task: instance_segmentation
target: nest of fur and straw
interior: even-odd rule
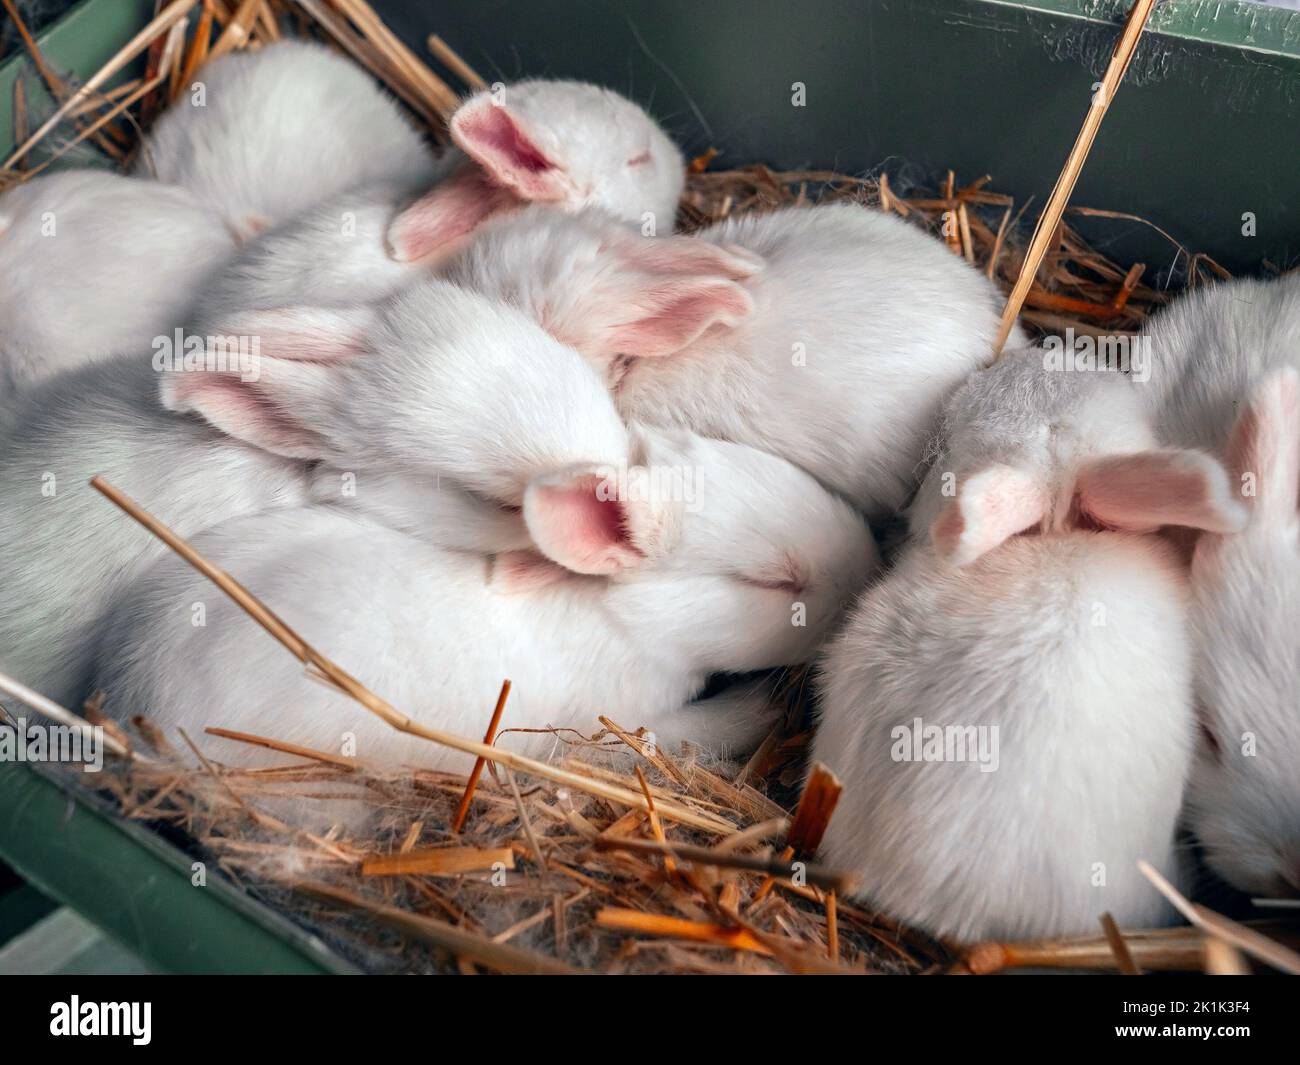
[[[139,756],[114,760],[92,781],[121,816],[153,826],[245,890],[314,932],[345,958],[370,971],[639,972],[986,972],[1012,966],[1197,969],[1213,965],[1215,939],[1192,927],[1122,933],[1100,926],[1095,937],[1046,943],[961,945],[940,943],[847,900],[848,878],[806,862],[834,810],[840,784],[817,770],[804,791],[808,688],[806,671],[795,671],[784,681],[785,721],[745,764],[710,761],[700,751],[666,752],[649,749],[633,722],[594,721],[589,735],[556,731],[551,764],[574,775],[575,786],[489,764],[475,787],[465,775],[420,768],[416,741],[411,766],[379,766],[213,728],[209,737],[164,737],[145,719],[126,732],[87,705],[84,713]],[[16,150],[0,169],[0,188],[29,179],[62,157],[82,163],[87,147],[125,167],[139,149],[141,132],[210,59],[236,48],[260,48],[288,32],[329,42],[370,70],[440,142],[460,95],[484,82],[436,36],[428,42],[436,70],[400,42],[362,0],[174,0],[101,72],[78,86],[51,68],[24,33],[34,72],[57,103],[54,117],[32,121],[23,78],[15,92]],[[857,177],[824,171],[776,172],[762,165],[714,171],[712,152],[693,161],[678,221],[687,233],[733,215],[795,204],[847,200],[898,214],[929,231],[1008,291],[1020,273],[1026,248],[1025,205],[994,191],[989,176],[962,183],[950,171],[937,189],[896,188],[885,175]],[[1062,223],[1020,317],[1041,330],[1113,334],[1135,331],[1167,295],[1143,284],[1144,265],[1114,263]],[[310,832],[271,813],[286,795],[329,803],[344,798],[366,802],[377,814],[365,836]],[[239,762],[239,744],[282,751],[283,765],[253,770],[220,763],[217,751]],[[1225,271],[1170,239],[1187,285]],[[112,77],[141,56],[144,74],[114,83]],[[492,707],[471,707],[475,734],[488,725]],[[1077,210],[1075,214],[1143,223],[1129,214]],[[509,700],[505,701],[500,737],[509,735]],[[470,789],[463,828],[452,827]]]

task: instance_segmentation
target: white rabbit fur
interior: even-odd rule
[[[1017,537],[967,568],[947,568],[928,546],[910,550],[886,579],[864,597],[844,634],[832,641],[822,666],[822,708],[811,754],[842,777],[848,798],[829,825],[820,856],[830,865],[855,871],[870,902],[908,924],[964,941],[1032,938],[1089,932],[1107,909],[1126,927],[1147,927],[1168,917],[1164,902],[1134,866],[1143,857],[1172,877],[1174,829],[1193,742],[1190,702],[1191,647],[1186,630],[1183,580],[1173,548],[1154,538],[1078,531],[1054,537]],[[910,729],[918,716],[926,726],[999,729],[997,770],[983,773],[976,761],[943,763],[892,761],[896,727]],[[1105,863],[1105,887],[1096,886],[1097,863]],[[1098,606],[1105,610],[1106,625],[1094,624]]]
[[[395,260],[385,250],[385,234],[408,191],[386,182],[340,192],[249,242],[206,284],[195,315],[200,323],[223,320],[238,312],[302,304],[351,305],[381,300],[429,271],[423,263]]]
[[[215,521],[308,500],[307,483],[303,466],[232,441],[198,420],[178,417],[164,410],[156,400],[157,380],[145,355],[126,355],[91,364],[33,388],[0,433],[0,498],[0,584],[4,589],[0,623],[0,669],[52,699],[74,706],[85,693],[86,669],[109,603],[166,548],[95,492],[87,482],[101,474],[184,537],[193,535]]]
[[[671,232],[685,179],[685,161],[676,145],[641,107],[609,89],[577,81],[529,79],[469,98],[453,119],[453,137],[459,146],[495,174],[522,200],[562,204],[571,209],[595,204],[640,227],[651,221],[658,232]],[[524,139],[546,165],[496,170],[496,158],[505,147]],[[482,137],[472,128],[480,123],[486,126]]]
[[[510,211],[524,203],[538,203],[572,212],[595,205],[648,235],[672,232],[685,179],[685,164],[679,150],[648,114],[634,103],[605,88],[576,81],[525,80],[510,86],[499,84],[464,101],[448,121],[450,135],[457,150],[448,155],[472,160],[397,216],[385,235],[386,250],[400,261],[428,260],[433,254],[446,254],[489,215]]]
[[[808,660],[876,560],[870,535],[856,513],[791,465],[752,449],[685,435],[636,431],[623,463],[639,458],[670,478],[685,469],[698,470],[697,495],[599,493],[618,467],[581,465],[541,475],[525,494],[524,513],[533,538],[551,557],[507,558],[447,550],[364,517],[324,505],[229,523],[199,536],[196,547],[231,572],[316,647],[421,724],[472,735],[505,676],[514,682],[504,727],[594,730],[598,713],[651,730],[662,746],[690,738],[717,750],[749,748],[770,728],[773,714],[755,715],[747,698],[686,705],[714,671],[756,669]],[[205,722],[265,732],[319,749],[339,750],[350,733],[361,759],[466,768],[469,757],[403,737],[344,698],[306,681],[294,659],[181,562],[166,558],[120,603],[96,684],[109,693],[108,710],[121,716],[143,711],[164,728]],[[541,757],[558,743],[551,735],[503,735],[503,746]],[[597,548],[605,576],[581,576],[560,565],[589,565]],[[205,628],[188,624],[195,601],[208,605]],[[806,606],[805,625],[794,623],[797,602]],[[424,430],[414,422],[403,427],[417,440]]]
[[[365,465],[376,471],[374,496],[377,513],[412,512],[412,483],[436,494],[440,474],[484,496],[487,517],[456,525],[496,550],[519,543],[518,516],[500,512],[499,503],[516,506],[533,474],[576,460],[605,461],[626,451],[626,429],[610,408],[605,390],[592,372],[520,314],[431,280],[380,308],[290,308],[229,318],[223,332],[261,339],[258,380],[241,382],[239,375],[170,369],[159,377],[144,357],[126,356],[84,368],[33,390],[1,442],[0,493],[7,501],[0,524],[0,584],[7,590],[0,622],[0,668],[55,699],[71,702],[82,696],[90,640],[103,623],[103,609],[165,548],[86,485],[90,476],[101,474],[185,537],[229,519],[324,497],[347,500],[344,475]],[[539,380],[559,389],[581,418],[565,423],[509,386]],[[280,416],[274,399],[300,395],[297,410],[311,414],[302,424]],[[421,417],[428,431],[417,441],[394,426],[406,417]],[[302,459],[333,458],[339,470],[311,474]],[[419,477],[395,493],[386,480],[405,470]],[[215,426],[174,413],[199,408]],[[232,382],[244,389],[244,403],[229,404]],[[56,494],[46,496],[47,475],[55,477]],[[357,489],[363,501],[369,484],[363,477]]]
[[[40,380],[105,356],[147,349],[156,336],[169,334],[183,323],[204,277],[235,253],[235,235],[222,219],[183,188],[139,180],[97,170],[77,170],[39,176],[9,191],[0,200],[0,335],[0,402]]]
[[[435,470],[431,472],[406,469],[368,471],[359,485],[355,473],[318,463],[310,473],[309,499],[314,503],[332,504],[405,534],[429,540],[447,548],[473,550],[484,555],[525,550],[533,547],[518,508],[498,504],[461,488],[453,479]]]
[[[1300,784],[1296,783],[1300,752],[1300,523],[1300,379],[1290,367],[1263,380],[1243,415],[1229,457],[1236,474],[1251,473],[1258,481],[1257,495],[1245,498],[1251,518],[1245,530],[1233,536],[1204,535],[1197,543],[1192,565],[1193,615],[1199,638],[1197,696],[1204,733],[1187,796],[1188,819],[1211,868],[1239,889],[1267,897],[1300,895]]]
[[[449,150],[440,168],[443,180],[411,202],[419,187],[395,179],[371,182],[334,193],[248,244],[236,261],[210,284],[202,305],[203,317],[294,303],[355,303],[382,298],[435,266],[491,214],[509,210],[530,199],[542,199],[546,208],[578,210],[594,203],[623,221],[640,223],[647,212],[666,220],[658,228],[669,232],[684,179],[684,164],[677,149],[647,114],[630,101],[597,86],[574,82],[526,81],[505,88],[500,97],[484,92],[469,98],[449,121],[456,148]],[[555,161],[543,172],[552,174],[551,186],[539,185],[534,159],[541,153]],[[647,161],[628,167],[627,160],[643,155]]]
[[[797,463],[875,518],[900,510],[915,486],[928,438],[945,397],[989,354],[998,323],[999,296],[991,284],[937,241],[898,219],[855,206],[837,205],[742,216],[693,236],[647,240],[625,232],[595,210],[568,216],[533,208],[488,222],[445,268],[446,277],[524,308],[560,339],[592,358],[605,373],[624,416],[649,423],[679,425],[710,436],[759,447]]]
[[[1272,280],[1240,279],[1199,288],[1179,297],[1150,319],[1147,329],[1152,355],[1151,381],[1142,390],[1143,399],[1164,440],[1175,446],[1196,447],[1222,454],[1236,419],[1255,386],[1268,372],[1287,366],[1300,368],[1300,274]]]
[[[1212,870],[1241,890],[1263,896],[1300,894],[1300,581],[1300,406],[1295,374],[1300,365],[1300,276],[1269,281],[1239,280],[1192,292],[1165,308],[1150,324],[1153,364],[1150,404],[1166,440],[1211,448],[1225,456],[1249,516],[1248,526],[1237,534],[1200,536],[1192,562],[1193,618],[1198,633],[1197,700],[1203,731],[1187,797],[1187,817]]]
[[[397,105],[358,64],[314,43],[286,40],[253,52],[230,53],[210,63],[202,71],[202,107],[190,85],[160,118],[147,139],[135,172],[186,187],[217,212],[248,231],[284,221],[303,209],[349,187],[379,181],[430,185],[438,174],[433,153]]]
[[[285,307],[236,315],[226,323],[228,333],[260,335],[262,347],[258,380],[244,382],[234,373],[166,373],[161,384],[163,402],[173,410],[193,410],[233,437],[288,457],[325,461],[344,470],[407,471],[446,476],[472,492],[517,507],[529,481],[543,471],[574,462],[613,461],[627,450],[626,430],[595,373],[520,312],[432,277],[418,281],[384,302],[346,307]],[[558,402],[567,416],[556,416]]]
[[[936,457],[908,512],[913,535],[946,534],[951,560],[963,565],[1006,537],[1032,526],[1059,531],[1076,523],[1081,487],[1093,492],[1096,521],[1145,532],[1172,523],[1179,505],[1212,520],[1216,512],[1230,515],[1223,531],[1239,526],[1244,514],[1225,489],[1213,500],[1200,499],[1195,490],[1221,488],[1221,470],[1211,455],[1192,449],[1159,449],[1159,440],[1146,406],[1144,386],[1117,372],[1048,370],[1049,360],[1038,348],[1027,346],[1008,352],[997,366],[977,372],[954,394],[941,420]],[[951,491],[979,478],[1002,476],[1024,490],[1015,497],[1016,507],[998,507],[986,515],[979,510],[980,496]],[[1190,489],[1182,500],[1152,494],[1162,478],[1154,467],[1162,464],[1167,489]],[[1111,516],[1112,502],[1104,497],[1113,487],[1126,489],[1129,496],[1117,502],[1122,512]],[[1135,471],[1157,483],[1130,483]],[[1137,509],[1152,508],[1145,521],[1137,520]],[[1131,458],[1143,455],[1140,467]]]
[[[852,800],[830,823],[821,853],[826,862],[859,871],[863,892],[892,915],[942,936],[964,940],[1086,933],[1106,909],[1123,925],[1146,926],[1168,916],[1167,906],[1134,866],[1142,858],[1173,878],[1182,878],[1173,838],[1194,741],[1192,657],[1185,569],[1175,548],[1159,537],[1136,535],[1170,520],[1229,529],[1243,519],[1221,467],[1197,453],[1151,449],[1155,440],[1129,380],[1113,375],[1044,371],[1041,352],[1031,348],[1009,354],[956,392],[945,415],[946,444],[913,509],[914,537],[890,575],[862,598],[843,634],[832,642],[821,668],[822,705],[812,755],[840,775]],[[934,764],[895,758],[896,727],[911,730],[915,717],[928,726],[997,726],[999,749],[995,771],[983,772],[973,760]]]

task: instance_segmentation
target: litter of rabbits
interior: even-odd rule
[[[849,900],[857,884],[846,869],[818,866],[813,859],[842,794],[852,797],[855,785],[820,765],[799,790],[811,749],[806,671],[788,671],[772,698],[783,709],[751,758],[740,764],[657,744],[641,720],[603,717],[582,727],[520,727],[512,721],[508,681],[497,707],[462,707],[489,731],[484,739],[409,728],[396,708],[316,652],[262,603],[219,579],[223,589],[306,666],[306,676],[352,698],[358,722],[383,724],[481,758],[474,773],[344,755],[303,745],[283,735],[238,730],[226,719],[206,721],[207,735],[176,733],[140,716],[127,728],[90,701],[84,715],[130,752],[92,780],[66,775],[69,786],[90,787],[121,817],[148,823],[232,882],[314,932],[344,957],[367,971],[700,973],[991,972],[1018,967],[1135,971],[1206,970],[1239,965],[1243,954],[1295,972],[1296,924],[1280,920],[1239,924],[1197,907],[1194,926],[1143,930],[1102,925],[1094,935],[1015,942],[940,941]],[[262,49],[282,39],[281,16],[352,58],[402,101],[430,136],[441,141],[461,99],[453,84],[481,92],[487,85],[442,42],[430,43],[445,79],[407,49],[361,0],[225,4],[175,0],[117,57],[25,138],[0,172],[0,191],[30,179],[70,148],[90,139],[128,160],[139,139],[130,108],[151,120],[182,95],[204,65],[231,51]],[[848,202],[921,228],[1005,293],[1022,275],[1026,254],[1025,213],[986,175],[970,181],[949,172],[940,189],[901,188],[884,174],[867,178],[822,171],[775,172],[761,165],[715,172],[705,156],[690,164],[677,215],[681,233],[697,232],[788,206]],[[1113,338],[1136,335],[1171,295],[1142,283],[1145,265],[1114,263],[1062,223],[1027,294],[1019,322],[1031,329]],[[304,490],[279,457],[318,457],[290,449],[261,467],[231,467],[249,493],[286,494]],[[874,517],[902,508],[889,472],[869,484],[833,483],[833,470],[817,475]],[[465,470],[470,495],[532,514],[524,485],[501,473]],[[226,214],[242,240],[294,213],[296,206],[242,199]],[[1169,238],[1189,289],[1227,272]],[[416,223],[384,233],[399,261],[420,259],[427,230]],[[110,76],[138,53],[149,56],[144,77],[89,105]],[[183,513],[153,524],[122,493],[100,489],[165,540],[187,522]],[[478,750],[513,732],[526,733],[543,760]],[[339,803],[363,804],[373,815],[362,832],[326,821]],[[806,569],[795,561],[766,582],[805,590]],[[715,250],[734,278],[747,271],[743,245]],[[575,573],[608,574],[605,555],[592,560],[573,550]],[[253,769],[233,763],[252,750],[273,753],[274,763]],[[178,386],[174,410],[207,410]],[[121,516],[123,545],[148,535]],[[100,625],[116,639],[129,628],[104,614]],[[342,336],[341,319],[329,318],[321,332]],[[197,31],[187,45],[187,21],[198,12]],[[467,278],[476,268],[469,255],[459,267]],[[124,671],[142,655],[123,654]],[[1097,219],[1107,212],[1066,209]],[[533,581],[532,570],[504,578]],[[298,822],[290,812],[318,809]],[[875,562],[873,546],[855,552]],[[495,231],[506,243],[509,220]]]

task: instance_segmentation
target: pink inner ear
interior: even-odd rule
[[[519,201],[506,190],[492,183],[479,167],[471,163],[462,167],[397,216],[389,228],[387,236],[390,255],[399,262],[411,262],[453,251],[460,242],[490,216],[518,205]]]
[[[681,275],[712,275],[729,280],[742,280],[754,275],[764,267],[765,261],[759,256],[735,244],[716,245],[694,237],[645,237],[629,235],[621,245],[622,254],[633,266],[650,272]]]
[[[1255,480],[1254,511],[1265,520],[1291,520],[1300,508],[1300,374],[1289,367],[1264,380],[1234,427],[1228,450],[1230,461],[1240,486],[1243,475],[1253,475]]]
[[[623,503],[615,498],[604,499],[598,490],[605,480],[598,475],[584,474],[566,482],[533,484],[525,496],[525,519],[534,541],[543,554],[576,573],[608,575],[619,572],[640,558],[641,554],[632,541]]]
[[[624,354],[639,357],[659,357],[671,355],[683,349],[713,327],[735,327],[753,311],[753,301],[746,291],[734,283],[702,278],[692,278],[676,282],[664,290],[650,293],[650,302],[654,309],[645,316],[613,327],[605,343],[605,354]]]
[[[196,411],[214,426],[229,435],[276,454],[294,458],[313,459],[324,457],[326,449],[319,436],[294,422],[259,391],[255,383],[241,381],[238,376],[215,372],[184,372],[165,374],[163,384],[163,403],[170,409],[180,411]]]
[[[931,530],[932,541],[941,555],[957,566],[967,565],[1009,538],[1041,521],[1046,511],[1046,496],[1042,487],[1030,474],[1006,465],[994,465],[967,477],[958,487],[958,495],[946,505]]]
[[[336,308],[305,306],[289,306],[237,314],[222,322],[222,334],[233,337],[250,337],[258,339],[258,357],[316,363],[333,363],[352,359],[366,352],[365,339],[371,318],[369,310],[364,308]]]
[[[1226,473],[1212,458],[1194,451],[1166,450],[1114,456],[1088,463],[1081,469],[1075,486],[1081,511],[1107,527],[1135,531],[1150,531],[1167,524],[1219,532],[1239,530],[1245,517],[1242,508],[1231,499]]]
[[[490,96],[482,96],[462,106],[453,117],[450,124],[451,137],[459,147],[483,166],[495,181],[512,189],[524,200],[555,203],[568,197],[573,190],[562,169],[545,156],[505,107],[497,105]]]
[[[552,584],[571,576],[570,572],[558,564],[530,549],[499,553],[492,559],[488,586],[497,593],[506,595],[527,593]]]

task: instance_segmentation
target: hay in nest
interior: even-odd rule
[[[1300,958],[1259,933],[1197,908],[1188,912],[1196,927],[1123,932],[1106,923],[1096,937],[1040,943],[943,944],[849,901],[850,879],[809,861],[839,799],[839,782],[815,766],[797,804],[792,800],[805,774],[807,675],[795,671],[784,683],[787,717],[744,766],[708,762],[698,751],[666,752],[652,749],[632,722],[594,721],[591,736],[555,732],[555,756],[545,764],[501,755],[491,726],[485,743],[424,732],[317,653],[238,586],[207,573],[321,678],[399,728],[488,758],[486,775],[437,772],[412,766],[381,766],[211,727],[212,740],[173,742],[142,718],[125,731],[87,705],[85,712],[121,752],[101,775],[70,774],[68,787],[94,786],[124,818],[148,823],[369,971],[634,972],[991,972],[1015,966],[1140,970],[1241,968],[1241,951],[1283,968],[1300,966]],[[77,86],[48,65],[9,0],[0,0],[13,19],[55,110],[38,122],[30,118],[22,78],[15,96],[17,147],[0,167],[0,192],[89,147],[125,167],[140,149],[140,132],[217,55],[274,42],[287,29],[328,42],[369,69],[440,142],[462,88],[480,89],[484,82],[437,36],[428,45],[445,78],[402,44],[362,0],[173,0],[99,72]],[[715,172],[712,152],[692,162],[678,222],[687,233],[737,214],[843,199],[897,214],[927,230],[1008,291],[1025,265],[1024,206],[995,191],[989,175],[963,184],[950,171],[937,189],[894,187],[885,173],[867,178],[824,171],[776,172],[761,165]],[[1020,317],[1031,328],[1089,333],[1135,332],[1167,295],[1143,284],[1144,264],[1117,265],[1063,223],[1050,236]],[[343,800],[363,803],[375,814],[363,834],[310,830],[313,809]],[[281,752],[285,764],[258,770],[223,764],[213,754],[248,743]],[[1226,271],[1170,239],[1190,285]],[[107,486],[101,489],[202,570],[204,560]],[[0,687],[59,720],[81,721],[0,676]],[[144,74],[113,86],[113,77],[143,55]],[[1122,213],[1074,209],[1075,215],[1142,223]]]
[[[600,784],[614,784],[645,794],[654,811],[632,809],[573,788],[521,777],[508,768],[480,779],[460,833],[452,827],[467,786],[466,775],[407,767],[378,767],[296,748],[277,769],[242,769],[213,761],[219,740],[176,750],[143,721],[122,736],[153,759],[117,765],[97,783],[125,817],[159,826],[190,841],[192,852],[245,890],[294,917],[348,959],[370,971],[435,972],[454,966],[510,972],[596,971],[605,973],[835,971],[921,972],[951,965],[951,951],[872,912],[830,897],[843,878],[813,865],[795,866],[772,844],[787,833],[788,814],[763,793],[768,780],[756,773],[738,785],[735,766],[705,764],[698,755],[647,750],[643,737],[610,722],[590,737],[557,733],[555,764]],[[308,831],[280,814],[289,797],[305,823],[319,823],[310,806],[356,800],[376,812],[363,835]],[[701,830],[659,815],[673,802],[729,827]],[[798,752],[794,744],[769,763],[777,774]],[[240,741],[279,748],[275,740],[240,736]]]

